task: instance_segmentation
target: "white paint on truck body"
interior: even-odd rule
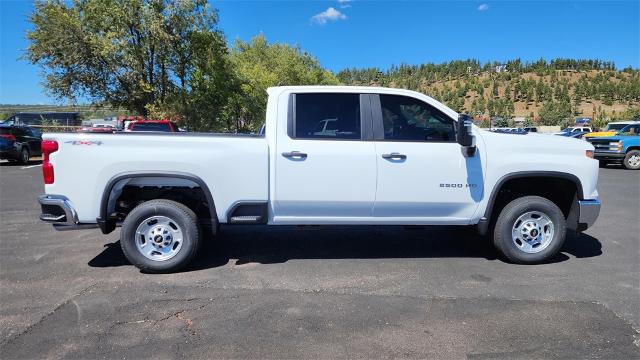
[[[263,137],[234,137],[184,134],[174,135],[129,133],[125,134],[59,134],[45,134],[43,138],[57,140],[60,149],[49,156],[54,167],[55,183],[44,187],[47,194],[60,194],[67,197],[78,214],[78,220],[83,223],[94,223],[99,215],[103,193],[107,184],[113,179],[122,175],[143,173],[158,174],[176,173],[193,175],[206,183],[214,198],[218,219],[226,219],[226,212],[236,200],[243,199],[262,201],[268,201],[268,156],[267,145]],[[76,140],[102,142],[98,145],[72,145]],[[165,179],[167,185],[172,185],[171,179]],[[163,181],[159,179],[154,182],[158,185]]]
[[[598,162],[585,156],[586,150],[594,150],[591,145],[581,140],[555,136],[532,134],[522,135],[493,133],[473,127],[477,151],[474,157],[466,157],[458,143],[323,140],[293,139],[288,135],[287,127],[290,93],[343,93],[404,95],[428,103],[456,121],[458,114],[432,98],[413,91],[372,87],[297,86],[269,88],[265,136],[224,136],[189,134],[45,134],[43,138],[58,141],[59,150],[50,156],[55,170],[55,183],[45,186],[46,193],[66,196],[78,214],[78,220],[83,223],[94,223],[99,215],[103,193],[110,180],[126,174],[148,173],[165,174],[176,173],[192,175],[204,181],[211,192],[219,221],[226,224],[228,210],[238,201],[264,201],[268,203],[268,224],[476,224],[484,214],[491,194],[504,176],[520,172],[557,172],[577,177],[580,181],[584,199],[597,199]],[[395,163],[381,159],[381,154],[393,152],[407,154],[407,161]],[[283,157],[282,152],[301,151],[309,156],[303,161],[296,161]],[[464,189],[445,189],[441,184],[464,184]],[[83,141],[99,142],[99,145],[82,145]]]

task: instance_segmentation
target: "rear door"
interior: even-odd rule
[[[373,122],[378,170],[378,180],[374,216],[385,219],[390,222],[411,223],[432,223],[465,224],[473,215],[482,196],[483,188],[482,166],[478,150],[474,156],[466,157],[455,138],[455,123],[453,119],[426,102],[412,97],[397,95],[382,95],[372,95]]]
[[[355,93],[297,93],[289,95],[289,103],[286,134],[278,133],[275,167],[274,223],[347,223],[371,217],[376,189],[376,165],[375,148],[372,139],[370,103],[368,96]]]

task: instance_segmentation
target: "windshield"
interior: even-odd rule
[[[627,124],[608,124],[606,128],[605,127],[605,131],[615,131],[620,130],[629,125]]]
[[[171,127],[170,129],[169,123],[134,123],[131,127],[132,132],[133,131],[156,131],[171,132]]]
[[[625,126],[622,130],[618,131],[618,135],[624,135],[631,136],[635,135],[637,136],[640,132],[640,124],[633,124]]]

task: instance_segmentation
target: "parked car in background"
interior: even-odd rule
[[[571,126],[573,127],[568,127],[555,134],[558,135],[562,135],[568,133],[589,133],[594,131],[591,127],[583,126]]]
[[[41,148],[42,136],[39,130],[28,126],[0,124],[0,159],[6,159],[12,162],[19,162],[23,164],[27,164],[32,156],[41,156]]]
[[[586,138],[594,146],[595,150],[594,157],[599,160],[602,166],[608,163],[620,163],[628,169],[635,170],[640,170],[640,122],[628,125],[618,132],[615,136],[595,138]]]
[[[554,135],[560,136],[573,138],[582,139],[584,135],[589,134],[588,132],[576,131],[574,132],[563,132],[557,133]]]
[[[592,118],[585,117],[581,117],[576,119],[575,124],[578,126],[591,126],[592,122]]]
[[[138,132],[180,132],[179,128],[177,124],[171,121],[167,120],[140,120],[136,121],[132,121],[128,126],[125,131]]]
[[[622,121],[620,122],[612,122],[608,124],[604,129],[600,131],[596,131],[585,135],[585,138],[596,137],[603,137],[614,136],[617,132],[621,130],[628,125],[636,123],[640,123],[640,121]]]

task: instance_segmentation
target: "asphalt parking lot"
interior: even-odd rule
[[[0,164],[0,358],[26,358],[319,358],[522,358],[621,359],[640,358],[640,250],[640,173],[616,168],[600,169],[600,190],[603,207],[597,224],[580,236],[570,238],[554,262],[536,266],[513,265],[500,260],[483,239],[456,228],[384,227],[222,227],[220,237],[207,243],[195,265],[180,274],[146,275],[127,263],[119,248],[119,231],[105,236],[97,230],[58,232],[38,220],[39,208],[35,197],[43,192],[40,167]]]

